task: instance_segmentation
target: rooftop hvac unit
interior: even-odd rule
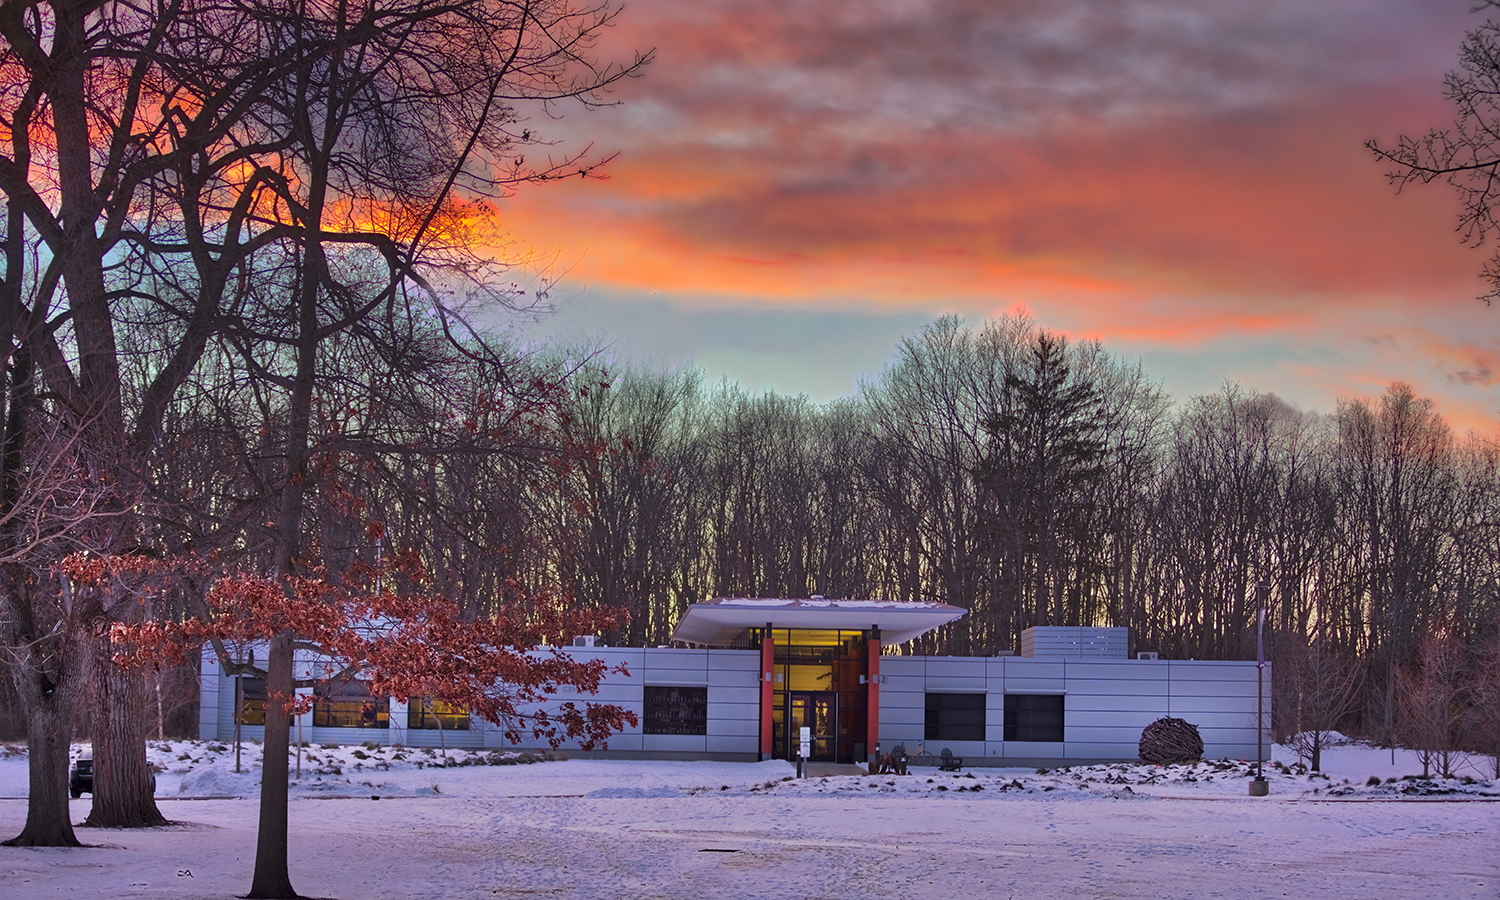
[[[1158,660],[1159,654],[1156,652],[1137,652],[1137,660]]]
[[[587,635],[583,636],[574,636],[572,647],[580,647],[593,648],[596,646],[597,636],[593,635]]]

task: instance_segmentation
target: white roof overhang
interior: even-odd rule
[[[900,644],[962,617],[967,610],[939,603],[860,600],[738,598],[719,598],[707,602],[692,604],[677,626],[672,636],[673,640],[700,645],[717,646],[731,644],[745,629],[769,626],[779,629],[829,630],[859,631],[879,627],[882,644]]]

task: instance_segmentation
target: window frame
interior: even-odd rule
[[[987,712],[987,694],[975,692],[947,691],[927,691],[924,697],[924,742],[983,742],[986,738]],[[955,702],[952,698],[962,698],[962,702]]]
[[[643,735],[666,735],[707,736],[707,731],[708,686],[678,685],[644,685],[641,723]],[[692,691],[692,696],[685,695]]]
[[[1034,693],[1006,692],[1005,702],[1003,740],[1007,742],[1030,743],[1061,743],[1065,741],[1066,703],[1066,694],[1062,692]],[[1037,703],[1041,700],[1055,701],[1055,709],[1048,708],[1054,703]]]
[[[390,697],[377,697],[369,692],[368,682],[361,679],[347,679],[335,682],[322,682],[313,687],[313,727],[387,730],[390,726]],[[366,705],[372,708],[373,720],[364,719]]]

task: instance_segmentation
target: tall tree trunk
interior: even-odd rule
[[[4,842],[5,846],[47,847],[76,847],[81,845],[74,832],[69,811],[68,770],[71,732],[78,695],[78,655],[69,638],[71,631],[65,627],[59,634],[42,636],[29,642],[27,656],[12,667],[14,681],[27,715],[29,770],[27,820],[20,835]],[[6,592],[34,592],[37,586],[26,584],[27,574],[16,565],[11,565],[3,587]],[[6,606],[30,608],[34,598],[22,599],[18,605],[8,597]]]
[[[290,881],[288,866],[288,839],[289,756],[291,715],[286,704],[294,693],[292,635],[283,633],[271,639],[267,664],[265,717],[260,810],[255,863],[251,888],[246,896],[252,900],[287,900],[298,896]]]
[[[168,823],[155,804],[145,751],[144,676],[141,671],[123,669],[109,658],[110,643],[106,637],[97,645],[91,680],[93,692],[93,762],[94,784],[92,807],[85,826],[123,828],[160,826]]]

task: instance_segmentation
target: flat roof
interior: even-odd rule
[[[963,608],[932,602],[831,599],[814,597],[804,599],[747,598],[719,598],[691,605],[673,632],[672,640],[710,646],[731,644],[745,629],[769,626],[773,628],[859,631],[879,627],[883,644],[903,643],[959,618],[967,612]]]

